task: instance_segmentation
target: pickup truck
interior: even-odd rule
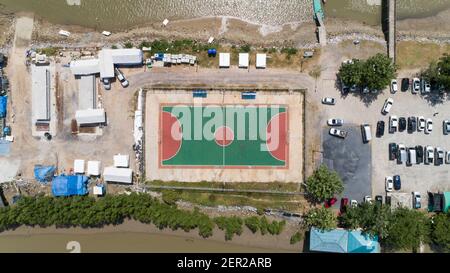
[[[346,131],[340,130],[335,128],[331,128],[329,132],[330,134],[331,135],[339,137],[344,138],[348,135],[348,132]]]

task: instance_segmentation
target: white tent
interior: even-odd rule
[[[239,53],[239,68],[248,68],[249,64],[249,53]]]
[[[85,170],[85,161],[81,159],[78,159],[74,160],[74,173],[79,174],[84,174]]]
[[[70,62],[70,66],[71,72],[75,75],[88,75],[100,73],[99,63],[99,59],[85,59],[83,60],[78,60],[72,61]]]
[[[132,182],[132,169],[126,168],[125,168],[106,167],[104,170],[103,175],[104,180],[109,182],[113,182],[126,183],[131,184]]]
[[[119,155],[115,155],[113,159],[114,161],[114,167],[119,167],[128,168],[129,166],[129,155],[125,155],[117,154]]]
[[[80,110],[76,111],[75,117],[77,122],[79,125],[94,124],[98,124],[105,123],[106,121],[105,109],[88,109],[86,110]]]
[[[230,53],[219,53],[219,67],[222,68],[229,68],[230,66]]]
[[[266,54],[258,53],[256,56],[256,68],[266,68],[266,58],[267,58]]]
[[[88,161],[87,168],[87,172],[89,176],[99,176],[100,174],[100,168],[101,162],[99,161]]]

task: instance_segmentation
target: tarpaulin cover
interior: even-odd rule
[[[35,165],[34,169],[34,173],[35,179],[41,182],[45,183],[51,181],[54,175],[56,168],[53,166],[49,166]]]
[[[87,195],[88,191],[87,185],[88,177],[79,175],[70,175],[68,176],[62,175],[54,178],[52,182],[52,194],[55,196],[60,196],[83,195]]]
[[[7,96],[0,96],[0,118],[2,118],[6,117],[7,105]]]

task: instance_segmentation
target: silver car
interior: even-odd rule
[[[328,119],[327,122],[328,125],[331,126],[342,126],[344,124],[344,120],[342,119]]]
[[[434,155],[434,148],[431,146],[426,146],[424,149],[424,163],[427,164],[431,164],[433,163]]]
[[[326,97],[322,99],[322,103],[324,104],[331,105],[335,105],[335,101],[336,102],[334,98]]]

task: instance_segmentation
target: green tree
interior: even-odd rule
[[[344,188],[342,181],[337,172],[329,170],[325,165],[321,165],[317,170],[315,170],[312,176],[308,177],[305,184],[307,193],[316,201],[320,202],[333,197],[336,194],[341,194]]]
[[[450,252],[450,213],[441,213],[434,216],[432,220],[431,231],[431,240],[437,247],[440,251],[446,253]]]
[[[388,235],[382,242],[388,249],[397,250],[411,250],[415,253],[422,243],[429,243],[430,227],[430,223],[429,219],[424,212],[405,208],[397,208],[392,215],[392,219],[389,223],[388,230]]]
[[[126,48],[133,48],[133,44],[129,41],[125,43],[124,46]]]
[[[314,208],[312,209],[306,214],[304,219],[305,221],[306,226],[311,227],[315,227],[322,230],[329,230],[333,229],[337,227],[337,218],[334,212],[331,210],[330,210],[323,207],[319,208]]]
[[[355,229],[360,228],[364,231],[372,235],[377,235],[381,239],[388,237],[388,229],[390,221],[392,217],[390,207],[388,206],[380,206],[376,204],[364,203],[356,207],[351,207],[347,208],[347,211],[339,216],[339,222],[342,227],[349,229]]]
[[[304,232],[297,231],[296,233],[291,236],[290,240],[290,244],[295,244],[303,240],[304,238]]]
[[[396,78],[396,68],[393,62],[388,56],[384,54],[379,53],[371,57],[364,62],[361,82],[363,86],[367,86],[370,90],[382,90],[387,87],[390,83],[392,79]]]
[[[339,77],[346,86],[351,86],[355,85],[358,86],[362,86],[363,70],[364,62],[358,59],[353,59],[352,61],[347,63],[343,63],[340,68],[338,74]]]
[[[437,65],[439,73],[439,76],[437,81],[439,85],[441,85],[448,93],[450,90],[450,55],[446,53],[443,57],[441,57]]]

